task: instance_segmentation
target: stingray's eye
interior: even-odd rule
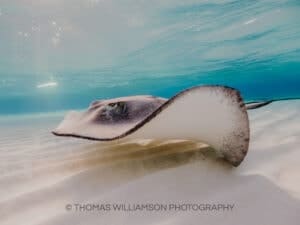
[[[113,108],[117,106],[117,103],[110,103],[107,105]]]
[[[113,111],[111,112],[118,113],[124,113],[126,110],[127,109],[126,104],[125,102],[116,102],[114,103],[109,103],[108,105]]]

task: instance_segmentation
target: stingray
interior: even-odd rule
[[[169,99],[158,97],[145,95],[124,97],[97,101],[93,102],[86,111],[80,112],[71,112],[66,115],[64,119],[52,133],[59,136],[67,136],[99,141],[110,141],[122,139],[181,139],[203,142],[215,149],[217,153],[234,166],[238,166],[242,162],[248,151],[250,131],[249,130],[249,121],[246,107],[239,92],[233,88],[222,86],[196,86],[180,92]],[[259,107],[264,104],[255,102],[249,105],[249,109]]]

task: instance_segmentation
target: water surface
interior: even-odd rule
[[[178,1],[143,1],[131,0],[121,1],[79,0],[11,1],[5,0],[0,2],[0,114],[16,114],[59,111],[71,109],[84,108],[94,99],[109,98],[126,95],[147,94],[169,97],[181,90],[191,86],[209,84],[227,85],[239,89],[246,101],[271,99],[300,98],[300,2],[295,0],[228,1]]]

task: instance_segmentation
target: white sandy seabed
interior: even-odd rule
[[[268,225],[299,224],[300,216],[300,101],[285,101],[272,104],[249,112],[251,131],[250,149],[243,163],[238,168],[233,168],[221,160],[217,160],[209,147],[202,144],[186,141],[161,141],[145,140],[111,143],[101,143],[69,138],[53,137],[50,132],[62,118],[62,115],[25,116],[0,118],[0,224],[32,225],[39,224],[51,225],[130,224],[156,224],[160,225],[175,224],[231,224],[264,224]],[[123,210],[117,211],[112,207],[119,204],[124,204]],[[223,207],[231,205],[230,209]]]

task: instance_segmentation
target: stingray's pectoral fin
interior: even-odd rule
[[[249,122],[246,108],[238,91],[231,88],[220,86],[200,86],[183,91],[172,98],[162,106],[160,110],[154,113],[153,118],[147,119],[146,123],[132,134],[132,136],[139,137],[148,137],[170,139],[185,139],[201,141],[211,146],[230,163],[234,166],[238,166],[242,162],[248,151],[249,139]]]

